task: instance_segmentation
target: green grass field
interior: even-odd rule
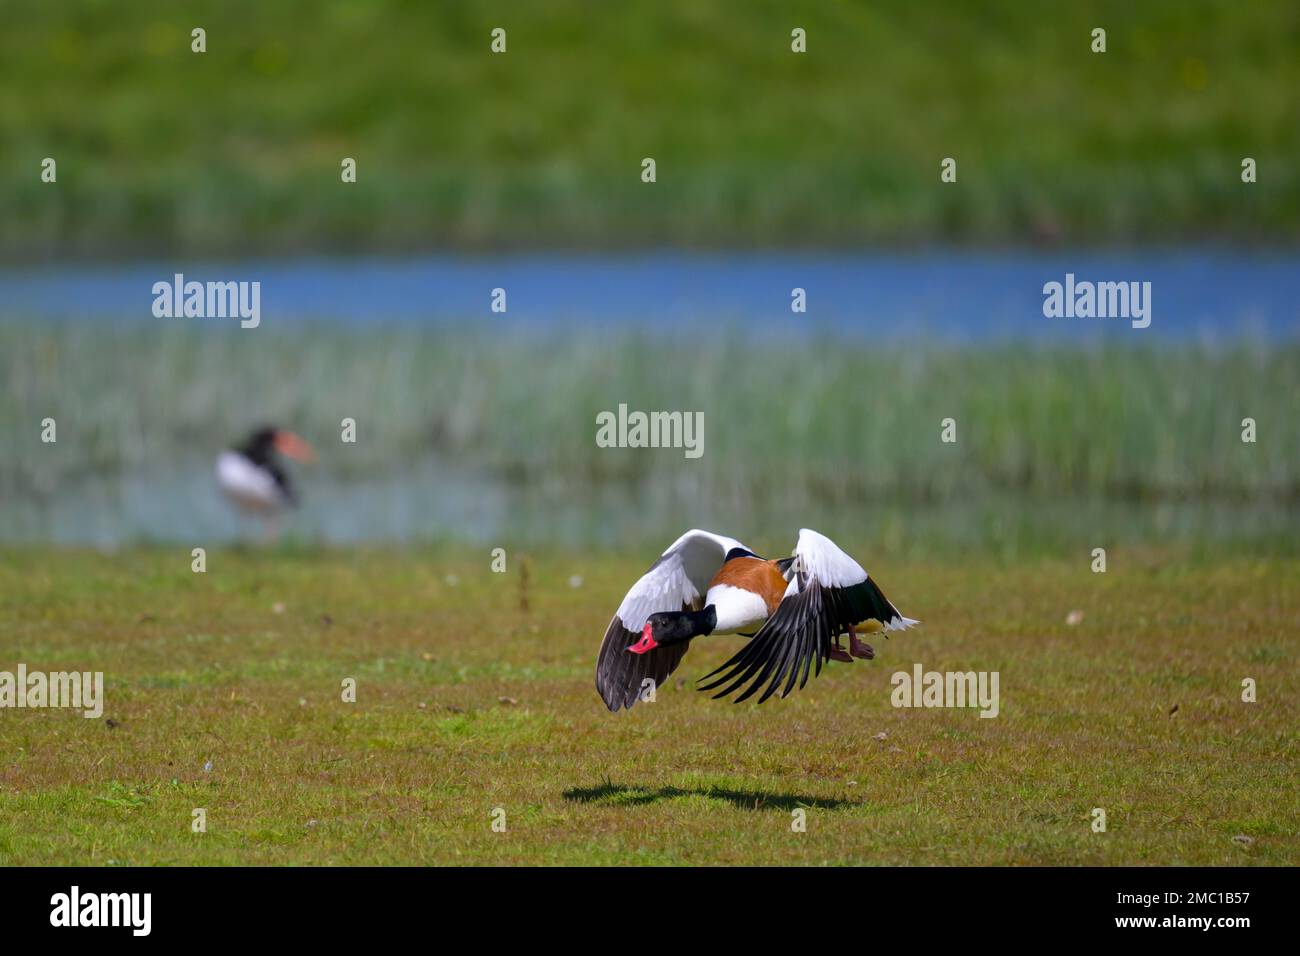
[[[1294,242],[1300,220],[1300,124],[1293,90],[1300,88],[1300,11],[1288,0],[1056,3],[1049,11],[1015,0],[979,4],[666,0],[653,4],[594,5],[578,0],[491,3],[197,0],[182,7],[156,0],[8,2],[0,46],[0,196],[0,253],[19,258],[452,247],[841,246],[860,243],[1140,241],[1195,238]],[[958,160],[957,184],[938,181],[943,157]],[[342,157],[358,160],[357,183],[340,183]],[[658,161],[657,184],[639,182],[643,157]],[[490,53],[490,31],[507,29],[508,53]],[[1089,50],[1095,26],[1109,30],[1106,54]],[[794,27],[807,30],[808,53],[789,51]],[[57,185],[39,180],[46,156],[58,161]],[[189,51],[194,27],[207,29],[207,53]],[[1241,161],[1258,161],[1258,182],[1242,185]]]
[[[1265,864],[1299,863],[1296,714],[1300,605],[1294,559],[1190,561],[1147,549],[1113,550],[1106,575],[1090,574],[1087,562],[874,561],[867,542],[843,542],[866,560],[893,600],[925,626],[876,644],[876,661],[834,665],[803,692],[757,707],[710,700],[688,684],[724,659],[736,638],[700,641],[678,673],[687,681],[625,715],[609,715],[593,690],[593,657],[613,607],[651,556],[512,555],[505,575],[489,572],[489,556],[427,551],[212,551],[205,575],[192,574],[187,549],[104,553],[34,549],[0,553],[0,623],[6,638],[1,668],[104,670],[108,702],[100,721],[66,711],[0,710],[0,864],[474,863]],[[1002,713],[892,708],[889,675],[919,662],[931,670],[998,670]],[[1244,677],[1258,681],[1258,703],[1239,700]],[[207,833],[190,832],[192,809],[207,809]],[[752,545],[783,554],[785,541],[761,534]],[[1091,832],[1092,808],[1107,810],[1108,832]],[[356,678],[357,703],[341,702],[341,681]],[[792,810],[806,808],[807,832],[791,832]],[[506,833],[491,831],[495,807],[505,809]]]

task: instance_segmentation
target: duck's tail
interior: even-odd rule
[[[879,621],[884,631],[893,631],[904,630],[920,623],[920,621],[903,616],[887,598],[869,576],[862,586],[862,596],[869,612],[864,617]]]

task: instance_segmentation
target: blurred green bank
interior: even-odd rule
[[[502,3],[203,0],[180,7],[160,0],[9,0],[0,42],[0,252],[10,257],[427,248],[818,245],[1149,241],[1194,238],[1293,242],[1300,233],[1300,105],[1300,8],[1289,2],[905,3],[669,0],[653,3]],[[940,161],[957,159],[958,182],[940,184]],[[45,157],[57,159],[57,185],[39,181]],[[1258,161],[1258,183],[1241,183],[1241,160]],[[357,160],[357,183],[340,182],[343,157]],[[657,161],[657,183],[639,180],[644,157]],[[491,30],[506,30],[506,53],[490,52]],[[1090,51],[1095,27],[1107,29],[1107,52]],[[207,52],[190,50],[194,27],[206,29]],[[806,30],[807,53],[790,51],[794,28]]]

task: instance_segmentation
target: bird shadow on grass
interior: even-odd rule
[[[698,796],[725,801],[740,809],[751,810],[775,810],[788,812],[798,808],[832,809],[859,805],[854,802],[830,798],[750,790],[738,790],[721,787],[684,788],[669,786],[655,788],[619,785],[607,781],[599,786],[567,789],[562,793],[565,800],[582,803],[621,806],[636,806],[683,797]]]

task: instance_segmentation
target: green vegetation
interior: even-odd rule
[[[290,425],[321,445],[324,472],[363,475],[434,454],[524,484],[561,481],[571,489],[691,481],[704,501],[751,501],[780,497],[843,505],[895,495],[916,501],[955,500],[990,491],[1050,496],[1091,495],[1134,500],[1295,501],[1300,485],[1300,347],[1178,346],[1097,349],[1011,345],[972,349],[881,347],[836,340],[765,344],[726,334],[707,340],[571,331],[503,336],[442,329],[317,326],[261,330],[256,336],[139,324],[111,327],[69,323],[0,325],[0,442],[17,453],[0,459],[0,488],[43,489],[80,474],[143,467],[167,458],[210,455],[263,418]],[[679,452],[597,448],[596,415],[623,402],[633,409],[684,409],[704,412],[705,455],[690,462]],[[335,439],[344,416],[364,422],[366,455],[356,455]],[[59,446],[42,446],[37,422],[49,415],[59,421]],[[940,442],[940,422],[949,416],[957,421],[957,442]],[[1243,444],[1241,420],[1257,419],[1260,441]],[[735,368],[762,369],[762,375],[730,375]]]
[[[1300,87],[1300,8],[1287,0],[1238,4],[1197,0],[1038,5],[1012,0],[988,3],[779,3],[774,0],[687,0],[594,6],[581,0],[481,4],[406,2],[199,0],[181,7],[142,0],[12,0],[0,36],[0,205],[0,251],[9,256],[201,253],[444,246],[809,245],[927,241],[1151,240],[1172,238],[1297,239],[1300,222],[1300,129],[1293,92]],[[491,55],[488,34],[497,25],[508,30],[508,54]],[[1239,163],[1247,155],[1259,161],[1259,183],[1243,187]],[[939,160],[958,159],[958,184],[940,185]],[[648,155],[658,162],[658,183],[641,185],[639,163]],[[341,158],[358,159],[358,183],[340,184]],[[38,181],[46,156],[58,160],[58,186]],[[1108,29],[1108,53],[1090,52],[1092,28]],[[807,29],[808,54],[790,53],[790,32]],[[190,30],[207,29],[207,53],[190,53]]]
[[[188,550],[133,550],[113,555],[38,549],[0,554],[0,604],[6,620],[0,668],[104,670],[108,705],[100,721],[62,710],[0,710],[0,864],[786,863],[1295,865],[1299,861],[1296,720],[1299,598],[1296,561],[1184,562],[1150,550],[1114,550],[1107,575],[1089,574],[1087,563],[877,562],[873,568],[891,596],[925,625],[877,644],[876,661],[837,665],[787,700],[735,706],[691,691],[689,683],[725,659],[736,638],[701,640],[656,702],[613,717],[592,687],[595,650],[613,607],[650,556],[510,555],[507,574],[490,573],[488,553],[211,551],[206,575],[191,574]],[[917,662],[932,670],[998,670],[1002,713],[989,721],[972,710],[893,709],[889,676]],[[764,531],[749,543],[775,553],[788,542]],[[791,833],[791,810],[807,808],[807,833]],[[1257,680],[1258,703],[1240,701],[1242,678]],[[1092,808],[1107,810],[1108,833],[1090,831]],[[207,809],[207,834],[191,833],[192,809]],[[357,679],[357,703],[341,702],[343,678]],[[506,810],[507,833],[490,830],[494,807]]]

